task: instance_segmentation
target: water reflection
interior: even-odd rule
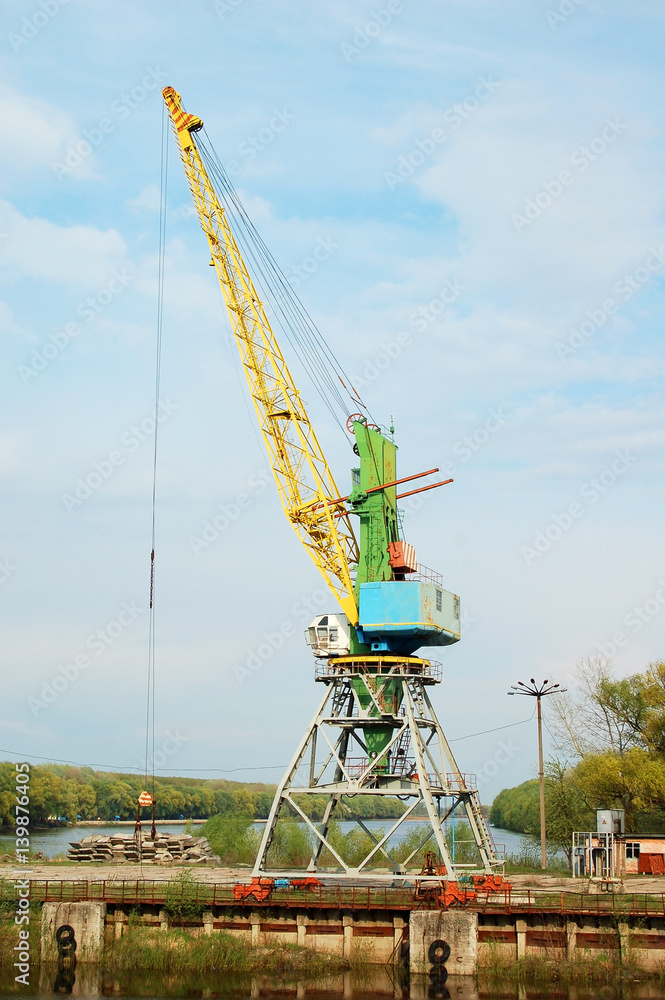
[[[564,986],[554,982],[548,986],[519,986],[511,982],[450,976],[445,984],[432,983],[428,976],[412,976],[389,967],[371,967],[360,972],[351,972],[315,981],[297,981],[256,976],[232,977],[220,972],[206,975],[143,973],[114,973],[91,964],[78,963],[72,982],[57,984],[58,965],[45,965],[36,969],[29,988],[15,982],[10,972],[4,969],[0,975],[0,998],[20,996],[44,999],[64,995],[83,998],[116,997],[126,1000],[158,1000],[180,997],[197,997],[224,1000],[244,998],[293,998],[306,1000],[429,1000],[435,998],[458,1000],[664,1000],[665,988],[659,981],[628,982],[622,986]]]

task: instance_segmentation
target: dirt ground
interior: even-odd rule
[[[233,883],[239,880],[249,880],[250,872],[249,868],[237,869],[199,865],[151,864],[92,864],[36,862],[31,865],[20,866],[24,875],[34,880],[77,881],[101,881],[105,880],[120,881],[129,880],[168,881],[178,873],[184,871],[190,872],[197,881],[209,883]],[[12,877],[18,869],[11,863],[0,863],[0,878]]]

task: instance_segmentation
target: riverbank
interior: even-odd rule
[[[165,933],[160,929],[129,924],[120,938],[111,938],[107,941],[100,966],[102,973],[152,972],[202,975],[213,971],[239,975],[256,974],[271,976],[281,975],[312,979],[345,972],[363,965],[362,961],[347,960],[334,954],[295,944],[277,943],[265,946],[254,946],[229,934],[202,935],[196,931],[173,927]],[[11,968],[15,959],[16,928],[11,918],[0,920],[0,968]],[[31,963],[36,966],[41,965],[41,957],[38,949],[31,955]]]
[[[117,820],[112,821],[104,820],[85,820],[66,824],[66,826],[71,828],[86,827],[135,827],[136,820]],[[157,828],[167,826],[203,825],[209,820],[206,819],[166,819],[154,821]],[[146,820],[142,822],[143,829],[151,827],[151,820]]]
[[[608,953],[570,958],[555,957],[548,959],[541,956],[528,956],[515,960],[507,960],[494,954],[486,955],[479,959],[477,965],[476,980],[483,993],[498,989],[499,984],[513,983],[520,988],[554,986],[574,987],[587,986],[601,986],[612,987],[614,996],[619,995],[623,987],[640,982],[652,984],[665,984],[665,962],[660,969],[645,969],[639,959],[628,951],[624,954],[615,956]],[[656,995],[660,997],[664,994],[660,992]]]

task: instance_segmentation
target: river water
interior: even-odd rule
[[[76,841],[92,834],[132,834],[134,825],[109,825],[65,827],[32,831],[30,839],[33,850],[37,852],[42,851],[48,859],[60,854],[66,855],[70,841]],[[500,854],[518,855],[525,839],[521,834],[492,827],[492,832]],[[4,853],[13,853],[15,845],[13,835],[0,833],[0,856]],[[182,825],[157,822],[158,831],[173,833],[183,833],[186,828]],[[420,821],[406,820],[398,833],[403,836],[415,828],[424,830],[425,824]],[[367,828],[389,830],[392,820],[365,820]],[[356,827],[354,821],[342,821],[340,825],[344,831]],[[195,824],[192,832],[195,837],[200,831],[200,825]]]
[[[444,988],[431,986],[427,976],[410,977],[393,972],[392,968],[370,967],[361,973],[347,973],[316,981],[304,981],[259,977],[231,977],[218,973],[206,975],[119,974],[105,973],[95,966],[79,965],[71,988],[55,991],[57,971],[46,967],[33,969],[29,986],[15,983],[11,973],[0,973],[0,998],[17,997],[48,998],[66,993],[74,997],[90,998],[104,996],[121,997],[127,1000],[160,1000],[173,997],[202,997],[232,1000],[239,998],[306,998],[314,1000],[425,1000],[429,997],[449,997],[458,1000],[661,1000],[664,994],[663,986],[657,982],[637,982],[589,987],[566,987],[554,983],[549,987],[518,987],[515,983],[484,980],[479,984],[471,977],[449,977]]]

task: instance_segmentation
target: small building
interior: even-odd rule
[[[629,874],[652,874],[665,875],[665,834],[645,834],[625,833],[624,828],[625,819],[623,810],[597,810],[597,831],[582,831],[573,833],[573,875],[577,877],[613,878]]]

